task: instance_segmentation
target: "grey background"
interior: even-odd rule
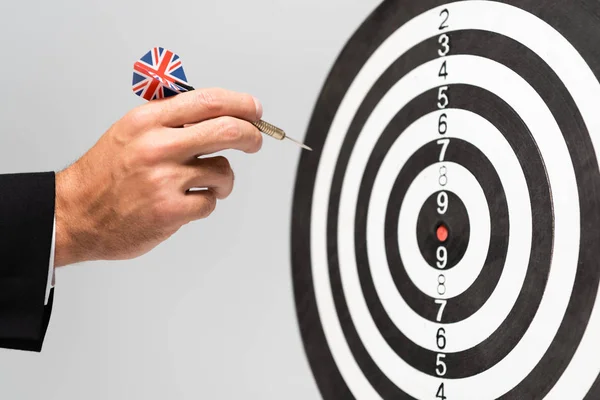
[[[300,150],[291,143],[265,138],[263,149],[256,155],[227,152],[236,173],[236,189],[208,220],[189,225],[146,256],[127,262],[98,262],[58,269],[54,311],[42,354],[0,350],[0,399],[316,399],[320,398],[306,360],[296,320],[290,272],[290,224],[293,187]],[[286,129],[290,135],[302,140],[315,102],[330,68],[349,37],[379,2],[374,0],[285,1],[265,0],[174,1],[106,0],[2,1],[0,7],[3,22],[0,26],[2,98],[0,112],[0,173],[61,170],[89,149],[112,123],[141,102],[130,90],[132,63],[153,46],[165,46],[182,55],[190,83],[198,87],[218,86],[252,93],[264,103],[265,119]]]

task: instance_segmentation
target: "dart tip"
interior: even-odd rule
[[[303,148],[309,151],[313,151],[313,149],[298,141],[286,135],[286,139],[287,138]]]

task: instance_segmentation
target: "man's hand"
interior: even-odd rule
[[[208,89],[184,93],[171,98],[147,103],[131,111],[113,125],[85,155],[64,171],[58,172],[56,178],[56,267],[84,261],[130,259],[143,255],[178,231],[180,227],[192,221],[205,218],[213,212],[218,199],[224,199],[232,192],[234,176],[228,161],[223,157],[203,157],[222,150],[235,149],[249,153],[258,152],[262,145],[262,135],[249,121],[258,121],[262,116],[262,106],[252,96],[220,89]],[[201,191],[188,191],[192,188],[208,188]]]

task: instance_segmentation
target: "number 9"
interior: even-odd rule
[[[442,215],[446,213],[448,208],[448,196],[446,192],[440,192],[437,197],[438,210],[437,208],[438,213]]]
[[[446,267],[447,263],[447,251],[445,247],[443,246],[439,246],[436,253],[437,259],[437,266],[439,269],[443,269]]]

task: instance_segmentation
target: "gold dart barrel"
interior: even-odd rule
[[[283,140],[286,136],[285,132],[279,128],[273,125],[262,120],[257,121],[252,124],[257,127],[260,131],[278,140]]]

